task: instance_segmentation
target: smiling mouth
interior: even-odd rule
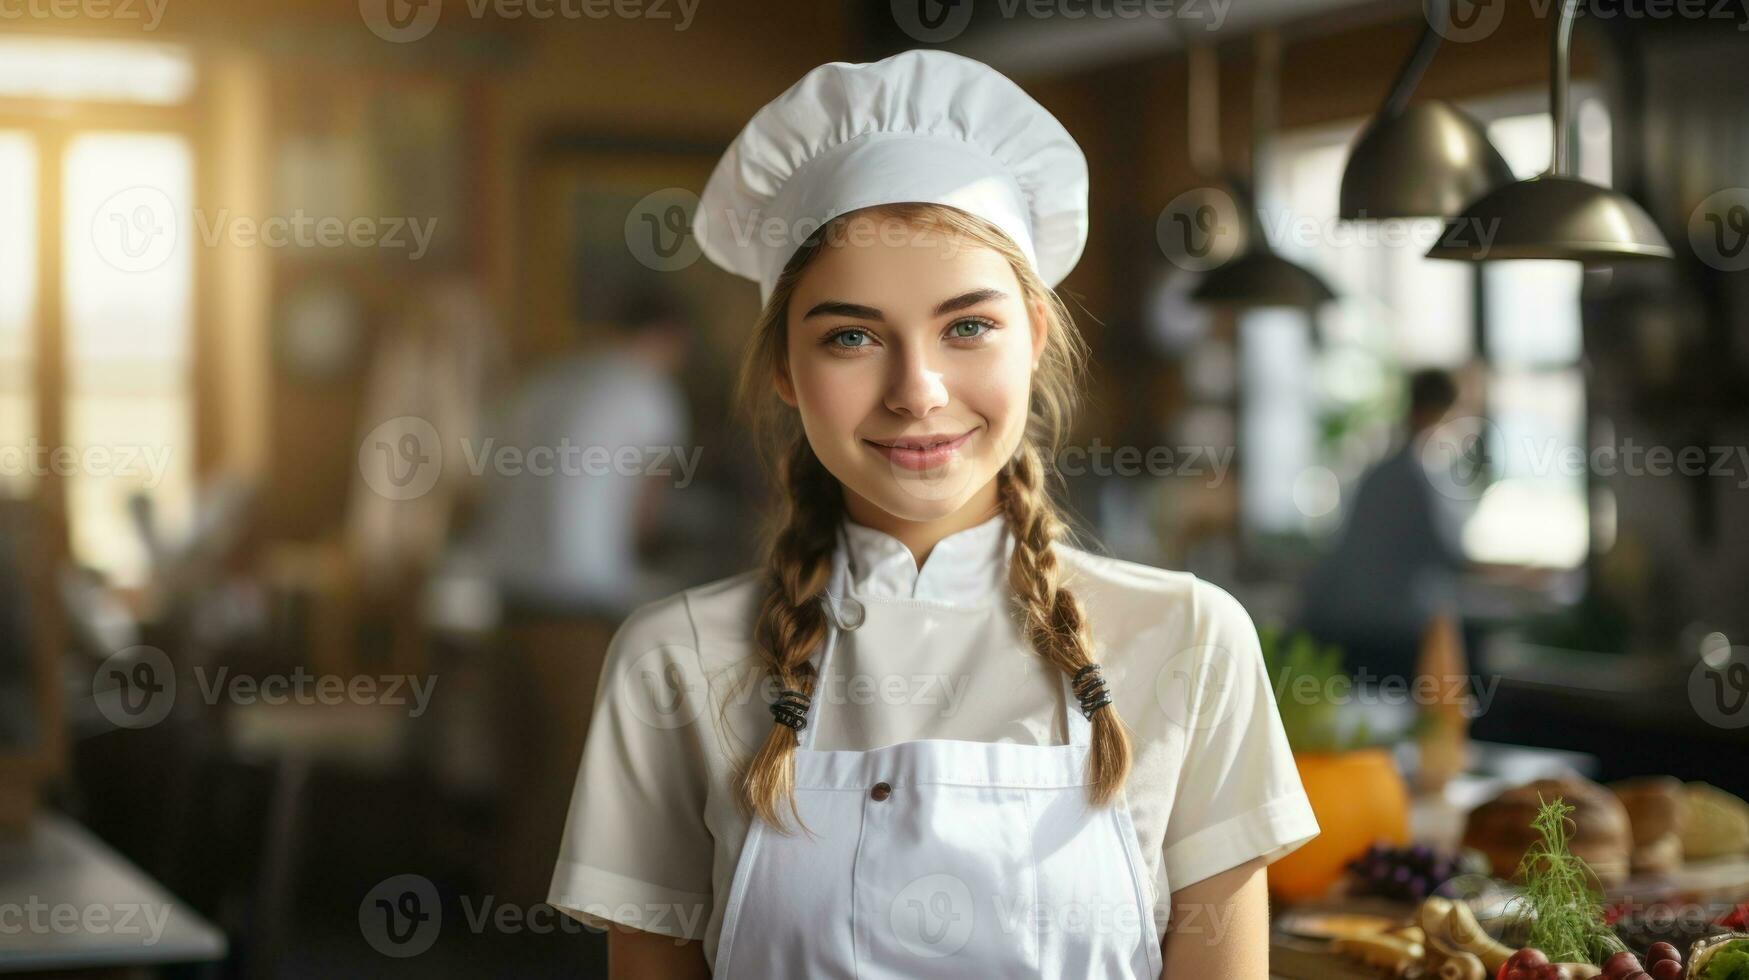
[[[863,439],[864,443],[896,465],[909,469],[918,470],[935,468],[957,457],[960,450],[977,430],[973,428],[957,435],[942,434],[929,436],[907,437],[886,441]]]
[[[866,440],[880,447],[917,450],[924,450],[959,441],[969,434],[969,431],[955,435],[943,434],[935,436],[931,436],[904,438],[888,441]]]

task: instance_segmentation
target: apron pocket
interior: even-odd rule
[[[1040,972],[1037,876],[1028,792],[1013,788],[929,784],[894,786],[885,800],[864,795],[863,835],[854,867],[854,931],[859,975],[862,979],[1037,976]]]

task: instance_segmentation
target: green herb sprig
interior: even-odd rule
[[[1609,956],[1626,948],[1604,921],[1600,881],[1588,865],[1569,850],[1569,815],[1576,809],[1561,798],[1543,802],[1539,796],[1539,812],[1531,824],[1540,836],[1521,859],[1517,874],[1525,883],[1522,912],[1531,917],[1526,945],[1538,948],[1554,962],[1602,963]]]

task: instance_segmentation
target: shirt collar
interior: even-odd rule
[[[1008,562],[1014,542],[1008,533],[1005,516],[1000,513],[979,524],[943,537],[932,549],[920,570],[907,546],[889,534],[844,518],[842,523],[845,534],[838,547],[848,544],[852,590],[862,597],[923,599],[954,605],[981,606],[1006,593]]]

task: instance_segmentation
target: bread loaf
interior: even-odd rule
[[[1668,874],[1681,869],[1684,852],[1680,836],[1686,804],[1684,788],[1680,780],[1668,775],[1630,779],[1611,784],[1610,788],[1622,802],[1628,812],[1634,843],[1631,865],[1635,873]]]
[[[1614,794],[1594,782],[1575,777],[1537,781],[1507,790],[1470,813],[1462,843],[1486,855],[1496,878],[1514,878],[1525,852],[1541,837],[1532,825],[1542,803],[1560,798],[1575,809],[1569,816],[1573,828],[1568,843],[1571,853],[1587,863],[1605,886],[1615,885],[1627,877],[1634,838],[1626,808]]]

